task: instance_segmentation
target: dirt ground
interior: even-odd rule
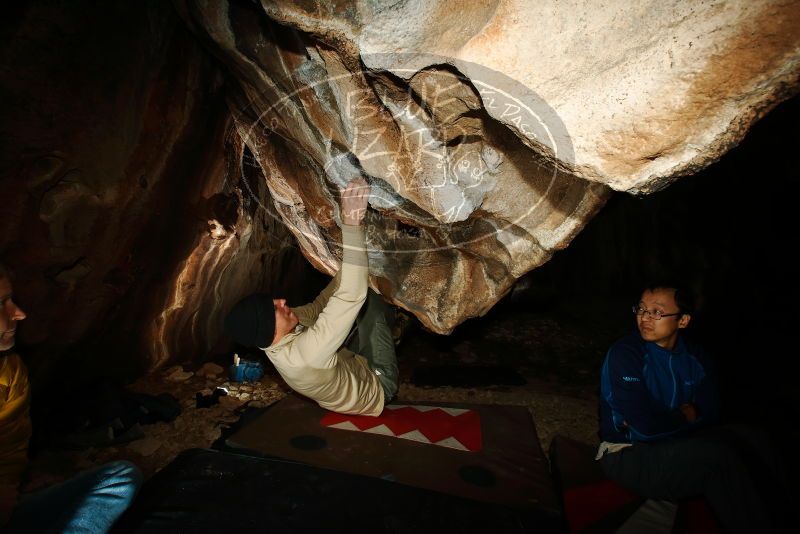
[[[507,308],[494,311],[482,319],[468,322],[448,337],[424,332],[414,320],[401,321],[405,328],[397,349],[401,378],[398,400],[527,406],[532,415],[543,450],[547,453],[552,437],[559,433],[587,443],[597,443],[597,396],[599,368],[606,349],[615,334],[600,328],[590,328],[567,315],[550,313],[530,313],[523,310]],[[227,367],[230,363],[220,358],[215,369],[193,365],[177,366],[145,377],[128,386],[128,390],[155,395],[169,393],[179,400],[183,412],[173,421],[142,425],[143,437],[133,441],[79,451],[47,450],[38,455],[33,464],[33,489],[39,480],[67,477],[74,472],[115,459],[131,459],[149,477],[165,466],[183,449],[210,447],[249,410],[260,410],[286,396],[288,388],[264,359],[266,374],[260,381],[243,384],[227,381]],[[513,376],[524,378],[524,384],[487,384],[470,386],[462,381],[460,387],[450,385],[424,386],[415,384],[415,373],[422,369],[438,369],[441,365],[461,368],[500,369]],[[217,386],[229,391],[217,404],[204,408],[196,408],[196,394],[210,395]]]
[[[505,309],[465,324],[449,337],[439,336],[416,329],[411,331],[398,350],[402,381],[398,397],[405,400],[422,401],[426,400],[460,403],[518,405],[529,407],[545,454],[554,435],[561,434],[588,443],[597,443],[597,399],[599,371],[608,341],[608,334],[590,333],[567,317]],[[520,375],[527,382],[521,385],[503,384],[468,387],[421,387],[414,384],[415,370],[435,369],[440,366],[470,368],[492,372],[493,368]]]

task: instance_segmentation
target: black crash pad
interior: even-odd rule
[[[493,503],[479,502],[372,478],[323,469],[292,462],[203,449],[193,449],[182,453],[171,463],[146,483],[134,504],[115,526],[115,533],[296,532],[352,533],[499,532],[559,532],[559,524],[544,522],[541,517]]]

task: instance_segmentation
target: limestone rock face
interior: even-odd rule
[[[258,2],[176,0],[179,13],[222,62],[232,83],[229,102],[239,134],[253,155],[252,165],[265,175],[275,206],[264,206],[286,224],[313,265],[331,274],[338,268],[338,189],[354,176],[366,175],[371,185],[368,243],[373,287],[395,303],[413,312],[428,328],[444,334],[464,320],[485,313],[521,275],[547,261],[555,251],[566,246],[606,200],[612,189],[648,193],[708,164],[740,139],[754,119],[797,89],[800,34],[799,2],[609,2],[599,9],[589,0],[570,4],[524,0],[433,2],[423,0],[314,2],[266,1]]]
[[[667,185],[678,176],[693,173],[719,157],[742,138],[751,124],[778,102],[797,92],[800,64],[800,4],[797,0],[669,1],[609,1],[577,0],[566,5],[558,0],[502,0],[449,2],[416,0],[335,2],[330,4],[264,0],[263,11],[273,19],[329,41],[351,43],[368,69],[384,69],[403,77],[442,61],[457,68],[471,79],[481,80],[480,66],[491,67],[534,93],[555,110],[574,149],[555,156],[566,169],[585,179],[598,181],[621,191],[648,193]],[[485,110],[535,149],[542,151],[541,140],[520,127],[513,110],[485,104]]]

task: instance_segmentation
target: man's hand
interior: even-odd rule
[[[347,186],[342,192],[342,223],[349,225],[360,225],[366,213],[370,191],[370,185],[362,178],[355,178],[349,182]]]
[[[680,410],[683,414],[686,419],[688,423],[694,423],[697,419],[697,412],[695,407],[692,403],[688,403],[680,406]]]
[[[7,524],[17,503],[19,494],[16,486],[0,484],[0,528]]]

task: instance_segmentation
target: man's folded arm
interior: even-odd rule
[[[613,351],[609,352],[608,370],[611,390],[609,403],[613,411],[622,418],[627,427],[619,429],[627,433],[631,441],[652,441],[669,436],[688,428],[688,423],[680,410],[660,411],[654,407],[643,377],[641,366],[636,357],[624,350]]]
[[[704,375],[701,380],[694,394],[693,404],[697,407],[698,418],[695,424],[702,425],[715,423],[719,421],[719,392],[716,371],[714,366],[704,352],[699,352],[696,356],[703,368]]]

